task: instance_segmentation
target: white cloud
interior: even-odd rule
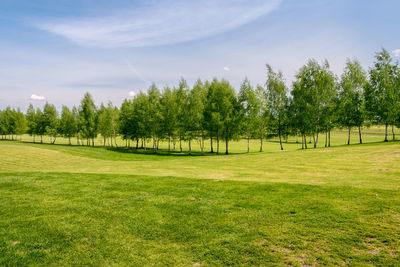
[[[35,94],[32,94],[30,98],[30,100],[35,100],[42,101],[46,99],[44,96],[40,96]]]
[[[65,20],[56,19],[49,21],[36,23],[35,26],[41,29],[64,37],[77,44],[85,46],[108,47],[136,47],[166,45],[201,39],[237,28],[273,11],[279,6],[282,0],[219,0],[189,1],[180,0],[176,1],[152,1],[134,9],[129,9],[115,12],[107,16],[72,18]]]
[[[225,66],[223,69],[226,71],[230,71],[230,68]]]
[[[136,92],[132,91],[130,91],[129,94],[130,97],[134,97],[136,94]]]
[[[400,49],[396,49],[392,51],[394,57],[400,57]]]

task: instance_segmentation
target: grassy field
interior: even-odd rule
[[[332,148],[324,149],[324,138],[320,139],[319,148],[302,151],[294,138],[289,139],[282,153],[276,140],[266,141],[263,153],[257,153],[259,141],[252,139],[252,153],[244,153],[248,147],[246,141],[232,142],[230,155],[189,156],[185,153],[169,155],[146,154],[121,147],[123,142],[119,140],[120,148],[65,146],[66,139],[57,139],[57,145],[7,141],[0,141],[0,265],[80,266],[143,265],[213,266],[217,265],[304,266],[322,265],[357,266],[400,266],[400,145],[399,141],[383,143],[383,128],[365,129],[364,140],[367,144],[346,146],[347,131],[335,131],[332,136]],[[352,143],[357,143],[358,137],[354,131]],[[24,136],[23,141],[30,141],[32,137]]]

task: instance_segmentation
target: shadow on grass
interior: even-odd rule
[[[241,152],[231,152],[226,155],[224,150],[219,153],[207,151],[202,152],[195,150],[190,155],[188,151],[182,151],[172,150],[168,153],[168,149],[160,148],[156,151],[151,147],[144,150],[144,148],[127,147],[125,146],[114,147],[98,145],[92,146],[78,145],[44,143],[22,140],[0,139],[0,141],[5,142],[20,143],[37,146],[56,147],[72,148],[99,149],[120,153],[126,154],[149,155],[155,156],[188,157],[210,157],[214,156],[235,155],[253,154],[273,152],[274,151],[253,152],[249,152],[245,151]],[[282,142],[283,146],[286,144],[296,144],[300,146],[296,151],[302,150],[307,151],[334,148],[339,148],[361,146],[369,146],[391,144],[400,142],[400,140],[389,140],[387,141],[380,141],[366,142],[361,144],[359,143],[334,145],[330,147],[318,146],[314,148],[312,143],[307,142],[308,148],[301,149],[301,144],[295,141],[289,142]],[[270,140],[267,142],[274,143],[279,143],[279,141],[274,140]],[[277,152],[281,152],[279,149]],[[287,150],[284,149],[282,152]]]
[[[158,148],[157,152],[152,148],[147,148],[145,151],[144,148],[139,148],[137,149],[133,147],[105,147],[106,150],[122,153],[129,153],[133,154],[150,155],[164,156],[185,157],[189,157],[194,156],[192,157],[205,156],[213,156],[230,155],[249,154],[246,152],[237,152],[226,154],[225,155],[225,151],[221,151],[220,153],[212,152],[214,153],[207,151],[209,152],[204,151],[204,153],[201,153],[201,151],[192,151],[190,155],[188,151],[183,151],[181,152],[176,150],[172,150],[168,153],[168,149],[164,149]]]

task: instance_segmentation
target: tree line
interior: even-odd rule
[[[32,136],[34,143],[39,136],[41,144],[44,136],[49,136],[52,144],[59,135],[69,139],[69,145],[74,137],[78,145],[94,145],[94,139],[101,135],[105,146],[117,146],[116,137],[120,136],[125,140],[127,146],[131,146],[131,141],[136,149],[153,149],[157,154],[160,139],[168,142],[168,154],[173,150],[182,151],[182,141],[188,142],[191,155],[193,141],[198,141],[203,154],[206,139],[210,142],[211,152],[221,152],[220,143],[225,144],[225,154],[229,153],[229,141],[247,138],[247,150],[250,151],[250,139],[260,139],[260,151],[263,151],[263,139],[274,136],[279,138],[281,151],[283,148],[282,139],[287,139],[289,135],[301,137],[303,149],[307,149],[307,139],[311,140],[313,147],[317,147],[320,135],[325,135],[325,147],[330,146],[330,137],[333,127],[348,128],[348,145],[352,128],[358,128],[359,142],[362,143],[362,127],[371,124],[385,124],[385,141],[388,141],[388,127],[392,127],[393,140],[395,137],[394,126],[400,126],[400,70],[398,62],[393,59],[387,50],[383,49],[376,54],[374,65],[366,72],[357,59],[348,59],[342,75],[338,77],[331,71],[328,61],[319,62],[311,59],[299,70],[289,90],[282,72],[276,71],[267,63],[266,84],[253,86],[247,78],[242,82],[238,94],[227,80],[198,81],[190,88],[185,80],[181,79],[178,86],[171,88],[167,86],[161,90],[153,83],[146,93],[141,92],[132,99],[125,99],[120,108],[116,107],[110,102],[106,105],[96,106],[90,94],[86,93],[78,107],[69,108],[64,106],[59,114],[54,105],[46,103],[42,109],[29,106],[26,113],[8,107],[0,112],[0,133],[3,138],[12,138],[27,133]]]

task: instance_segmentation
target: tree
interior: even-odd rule
[[[40,135],[41,139],[41,143],[43,143],[43,136],[46,132],[45,126],[44,117],[43,113],[40,108],[37,108],[36,111],[36,126],[35,133],[36,131],[37,135]]]
[[[138,141],[140,137],[141,136],[138,136],[137,126],[137,122],[135,119],[134,108],[132,100],[129,100],[125,99],[121,106],[118,121],[118,125],[119,133],[122,134],[122,138],[125,140],[131,140],[136,139],[136,150],[138,147]]]
[[[58,114],[56,109],[55,106],[46,102],[46,103],[43,109],[43,114],[41,122],[45,135],[46,134],[50,136],[50,143],[54,144],[55,140],[56,140],[58,124]],[[53,138],[54,136],[54,140],[53,142]]]
[[[77,145],[80,145],[80,140],[79,142],[80,135],[79,137],[80,133],[79,116],[79,111],[77,107],[73,106],[73,107],[71,111],[74,119],[75,129],[75,134],[77,141]],[[83,143],[82,144],[83,146]]]
[[[27,130],[27,122],[24,114],[18,109],[14,111],[15,129],[15,133],[16,135],[20,135],[20,140],[22,140],[22,136]]]
[[[180,148],[180,152],[182,152],[182,140],[184,139],[185,133],[185,127],[184,123],[186,119],[185,117],[187,114],[186,105],[189,88],[186,81],[182,78],[180,79],[179,86],[174,90],[176,97],[175,95],[177,110],[177,132],[179,139]]]
[[[385,137],[384,141],[387,142],[388,125],[394,125],[399,115],[399,103],[400,99],[399,88],[399,69],[398,64],[392,62],[392,58],[387,50],[384,49],[376,54],[374,66],[369,71],[369,75],[370,79],[365,88],[365,95],[366,107],[370,119],[376,122],[385,124]]]
[[[0,111],[0,131],[1,139],[4,139],[4,135],[6,134],[6,128],[4,122],[4,113],[1,109]]]
[[[287,95],[288,91],[283,76],[281,72],[276,73],[269,64],[267,64],[266,101],[270,116],[269,125],[271,132],[279,136],[280,146],[281,150],[283,150],[282,141],[282,133],[286,134],[287,130],[287,121],[288,99]]]
[[[328,117],[333,113],[327,112],[332,105],[336,87],[334,74],[329,69],[329,64],[326,60],[320,65],[316,60],[309,60],[307,64],[301,68],[299,72],[296,76],[296,80],[293,84],[292,97],[292,110],[294,113],[295,125],[301,134],[303,140],[302,147],[307,148],[306,137],[309,134],[313,136],[314,144],[314,148],[316,148],[318,141],[318,134],[323,131],[327,131],[332,126],[331,122],[332,118]]]
[[[254,137],[257,131],[257,126],[259,122],[259,117],[261,109],[260,104],[260,100],[257,96],[256,92],[252,86],[247,78],[245,78],[241,85],[238,97],[238,100],[242,106],[243,116],[243,122],[241,126],[242,132],[246,135],[247,139],[247,152],[250,153],[250,138]]]
[[[204,87],[202,82],[199,79],[195,84],[192,90],[189,91],[187,97],[186,97],[184,123],[183,123],[185,134],[185,139],[187,139],[189,143],[189,156],[191,153],[191,143],[192,139],[197,138],[195,137],[201,136],[200,143],[201,150],[203,154],[203,144],[202,144],[204,136],[203,131],[203,121],[205,93]]]
[[[14,139],[13,135],[15,132],[15,123],[14,114],[13,110],[9,107],[6,108],[6,109],[1,112],[0,122],[2,134],[7,135],[11,135],[11,139],[13,140]]]
[[[235,91],[229,83],[229,82],[225,80],[219,81],[215,78],[211,84],[207,94],[208,110],[205,115],[205,119],[209,120],[208,129],[211,134],[217,137],[217,153],[219,153],[219,142],[220,138],[224,138],[226,143],[226,154],[230,153],[228,146],[229,141],[237,137],[239,133],[242,116],[242,107],[236,97]]]
[[[159,90],[153,82],[148,91],[148,113],[149,111],[148,118],[149,118],[148,125],[149,135],[152,137],[153,141],[153,149],[155,149],[156,154],[158,150],[159,140],[162,135],[162,122],[163,118],[162,117],[160,100],[161,94]]]
[[[108,108],[106,108],[101,102],[100,108],[98,111],[98,131],[104,139],[103,145],[104,147],[106,143],[106,139],[110,138],[112,135],[112,127],[111,129],[112,121],[112,110]],[[111,140],[111,144],[112,146],[112,142]]]
[[[71,144],[71,137],[75,136],[75,135],[77,131],[77,123],[73,113],[67,106],[63,106],[62,109],[60,121],[59,126],[59,131],[60,135],[66,138],[68,138],[69,144],[70,146]]]
[[[176,94],[169,87],[165,87],[160,100],[161,108],[161,112],[163,119],[161,126],[163,130],[162,131],[168,140],[168,153],[172,152],[171,151],[171,140],[174,136],[176,130],[177,124],[177,107]]]
[[[27,110],[26,116],[27,126],[27,133],[31,136],[33,136],[33,142],[35,142],[35,137],[37,133],[37,119],[36,112],[32,104],[30,104]]]
[[[151,136],[150,135],[149,123],[150,119],[149,106],[149,102],[148,98],[145,93],[140,92],[133,100],[133,109],[134,113],[133,120],[136,121],[137,127],[137,136],[142,139],[142,146],[146,151],[146,139]]]
[[[118,107],[113,106],[111,102],[109,102],[107,107],[110,111],[111,115],[111,127],[112,135],[114,138],[114,142],[116,147],[118,146],[117,143],[117,135],[119,127],[119,121],[120,111],[118,108]]]
[[[350,143],[350,135],[352,127],[358,127],[359,133],[359,142],[362,143],[362,137],[361,128],[364,122],[365,116],[364,95],[363,90],[367,82],[367,76],[358,60],[354,59],[354,60],[347,59],[346,66],[341,77],[337,112],[337,116],[340,126],[348,128],[349,133],[348,136],[348,146]]]
[[[260,152],[263,152],[263,140],[268,123],[269,113],[266,102],[266,93],[264,87],[260,85],[257,85],[255,92],[258,101],[260,106],[258,115],[257,115],[254,129],[256,133],[260,138]]]
[[[90,145],[90,138],[92,141],[92,146],[94,146],[94,139],[97,135],[97,122],[96,107],[93,101],[92,96],[88,93],[86,93],[81,101],[81,104],[79,108],[79,126],[80,134],[81,132],[83,138],[87,139],[87,145]]]

